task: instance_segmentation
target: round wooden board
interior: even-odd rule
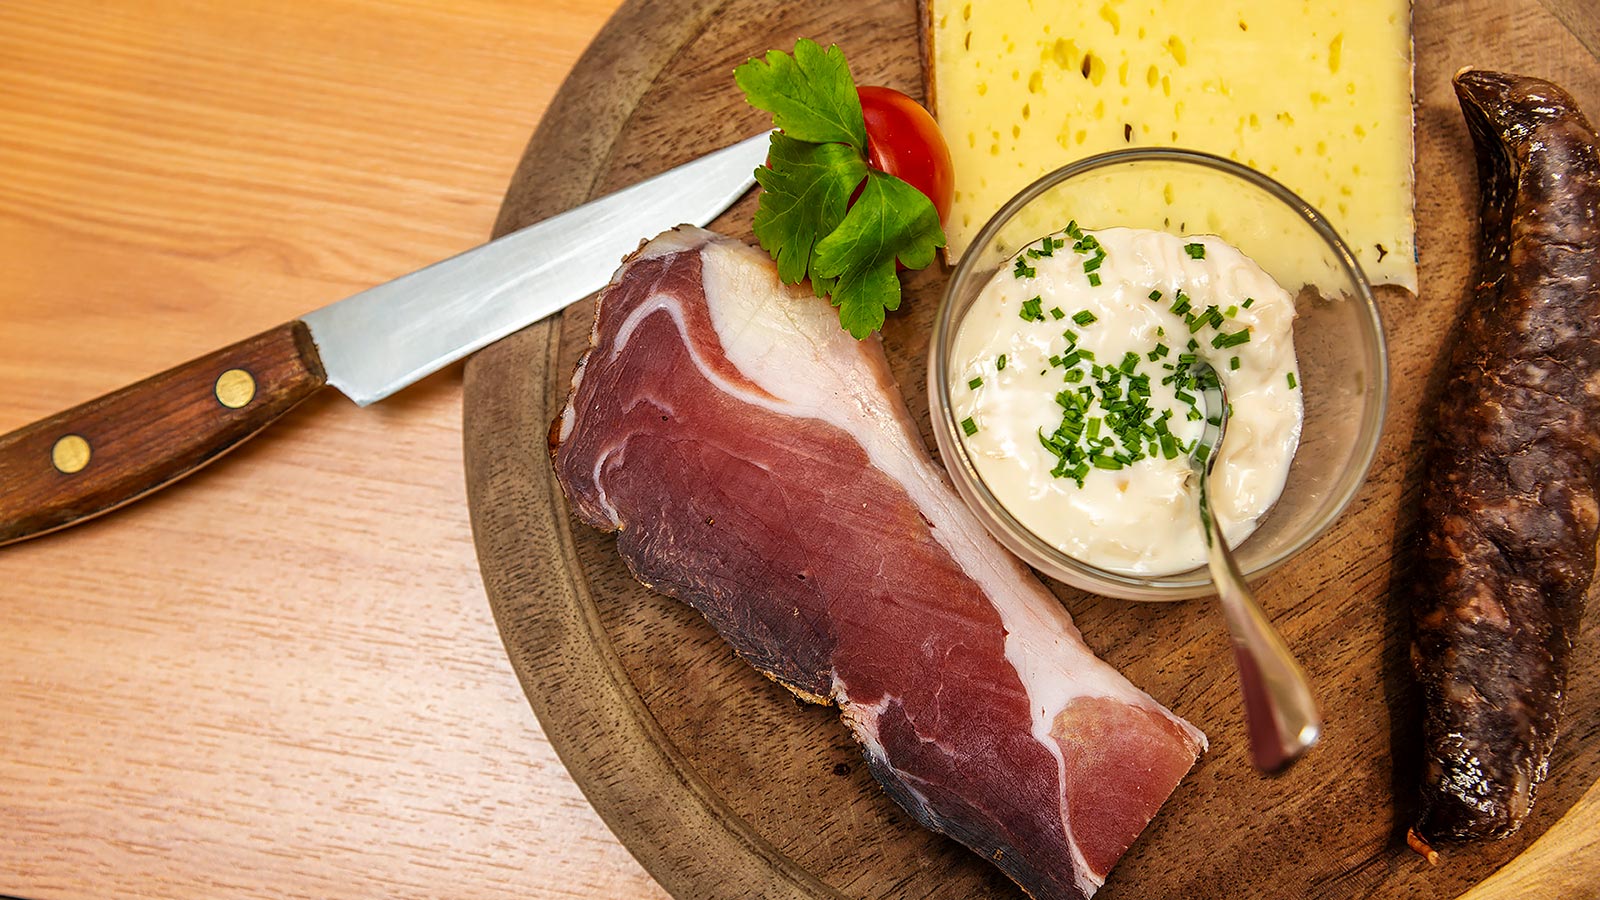
[[[1437,392],[1439,350],[1471,279],[1476,197],[1473,163],[1448,79],[1463,64],[1510,69],[1555,79],[1600,117],[1600,29],[1569,0],[1420,0],[1416,11],[1418,206],[1423,297],[1383,296],[1395,384],[1386,434],[1371,479],[1343,520],[1305,555],[1258,586],[1261,598],[1311,673],[1326,709],[1324,745],[1283,778],[1263,780],[1246,763],[1231,658],[1210,603],[1138,606],[1054,586],[1097,652],[1211,736],[1212,748],[1113,872],[1100,897],[1454,897],[1491,874],[1549,829],[1600,776],[1600,616],[1589,615],[1571,688],[1566,730],[1536,811],[1522,832],[1505,842],[1450,852],[1431,870],[1397,839],[1411,812],[1418,740],[1417,709],[1405,672],[1404,597],[1396,590],[1410,561],[1422,429]],[[618,836],[671,893],[681,898],[1016,898],[1022,893],[974,854],[917,826],[876,787],[833,709],[805,706],[737,659],[694,612],[635,583],[614,552],[613,540],[571,521],[547,463],[546,428],[563,403],[574,362],[589,340],[591,300],[481,352],[466,368],[465,441],[472,518],[485,584],[511,659],[545,730],[578,783]],[[496,229],[500,234],[760,130],[767,124],[733,89],[730,72],[743,59],[807,36],[842,45],[859,79],[922,94],[915,0],[773,5],[759,0],[635,0],[619,11],[580,62],[541,123],[515,178]],[[925,271],[908,277],[908,310],[887,323],[883,336],[902,388],[928,434],[924,370],[926,335],[945,274]],[[1600,887],[1600,854],[1577,838],[1535,851],[1541,895],[1592,896]],[[712,226],[748,240],[754,198],[748,197]],[[1562,834],[1589,834],[1600,821],[1600,806],[1586,801],[1562,827]],[[1518,884],[1501,877],[1473,897],[1517,897]],[[1591,848],[1582,858],[1561,858],[1574,845]]]

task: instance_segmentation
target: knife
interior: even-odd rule
[[[502,237],[477,248],[341,300],[294,320],[0,437],[0,545],[30,538],[95,517],[176,481],[232,449],[325,386],[333,386],[361,406],[374,403],[450,363],[558,311],[603,287],[621,260],[647,238],[683,222],[706,225],[754,185],[754,171],[767,157],[769,138],[764,133]]]

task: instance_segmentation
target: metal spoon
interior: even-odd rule
[[[1206,427],[1189,458],[1198,479],[1198,509],[1207,544],[1207,562],[1231,637],[1243,697],[1251,757],[1257,769],[1270,774],[1284,770],[1319,739],[1322,721],[1305,673],[1258,604],[1239,569],[1218,522],[1211,514],[1208,494],[1210,473],[1216,462],[1230,412],[1220,379],[1211,365],[1202,361],[1190,366],[1204,396]]]

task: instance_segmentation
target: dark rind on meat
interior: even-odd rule
[[[1491,72],[1465,71],[1454,82],[1476,150],[1482,199],[1479,277],[1453,349],[1423,487],[1419,564],[1416,572],[1412,661],[1425,703],[1422,810],[1417,829],[1428,838],[1454,840],[1505,837],[1518,829],[1530,810],[1557,736],[1572,644],[1594,568],[1600,491],[1600,164],[1595,133],[1566,92],[1543,80]]]

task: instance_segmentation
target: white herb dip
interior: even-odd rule
[[[1231,544],[1243,541],[1281,494],[1301,431],[1302,409],[1292,331],[1294,299],[1253,261],[1216,236],[1178,236],[1126,227],[1087,231],[1070,224],[1067,230],[1033,243],[994,276],[965,315],[954,347],[952,396],[965,445],[985,485],[1022,525],[1075,559],[1104,569],[1134,575],[1172,574],[1205,564],[1188,452],[1203,430],[1204,399],[1186,372],[1186,360],[1210,361],[1226,387],[1232,413],[1212,481],[1212,506]]]

